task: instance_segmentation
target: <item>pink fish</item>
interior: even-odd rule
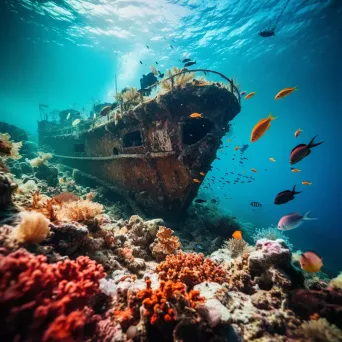
[[[317,220],[317,218],[314,218],[310,217],[310,212],[305,213],[303,216],[296,212],[297,213],[293,213],[283,216],[278,223],[278,229],[281,230],[285,231],[294,229],[298,227],[302,224],[304,220]]]
[[[300,144],[295,147],[291,152],[290,157],[290,164],[293,165],[297,163],[303,159],[311,153],[311,151],[310,149],[319,145],[323,143],[324,142],[314,143],[315,136],[310,142],[308,145],[304,144]]]

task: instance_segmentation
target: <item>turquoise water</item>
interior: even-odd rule
[[[148,72],[149,66],[157,61],[162,72],[175,65],[181,67],[179,60],[188,56],[197,61],[198,67],[216,70],[236,79],[244,92],[256,91],[257,95],[251,99],[242,101],[242,111],[234,120],[233,131],[224,138],[223,144],[227,145],[227,139],[231,139],[230,147],[218,153],[220,160],[215,160],[213,174],[224,177],[225,168],[252,174],[250,168],[257,168],[254,182],[220,187],[219,182],[213,185],[214,195],[220,197],[220,207],[232,213],[242,221],[255,223],[259,227],[266,227],[277,223],[281,216],[296,211],[303,213],[310,210],[319,221],[305,223],[300,228],[286,233],[295,247],[302,250],[313,249],[323,256],[326,265],[335,270],[341,269],[340,252],[342,245],[342,233],[340,221],[341,203],[341,76],[341,33],[342,14],[340,1],[290,1],[278,25],[275,37],[261,38],[257,33],[276,20],[286,1],[164,1],[147,0],[143,1],[52,1],[1,1],[0,107],[1,120],[23,127],[36,137],[39,103],[48,104],[50,109],[74,108],[87,114],[94,103],[114,100],[115,76],[117,73],[119,90],[127,86],[139,87],[140,75]],[[324,144],[313,149],[311,155],[296,165],[303,172],[295,173],[290,172],[289,153],[299,143],[308,143],[315,134]],[[252,145],[249,141],[252,128],[262,118],[267,117],[270,112],[277,117],[264,137]],[[295,184],[302,193],[289,203],[279,206],[272,204],[278,192],[292,188]],[[248,159],[241,168],[237,160],[232,161],[233,147],[247,143],[250,145],[245,155]],[[300,89],[286,98],[275,102],[274,97],[280,89],[297,85]],[[253,210],[250,204],[253,200],[262,203],[263,209]],[[298,127],[304,130],[298,139],[293,136]],[[301,185],[304,180],[312,182],[311,186]],[[268,159],[272,157],[277,160],[273,163]],[[233,199],[226,200],[224,194]]]

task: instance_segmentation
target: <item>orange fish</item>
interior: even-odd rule
[[[307,272],[311,273],[315,272],[319,272],[323,265],[323,262],[321,257],[316,253],[312,251],[308,251],[302,254],[301,254],[299,262],[300,262],[301,268]]]
[[[315,314],[310,315],[309,319],[310,317],[310,320],[318,320],[320,317],[318,313],[313,313]]]
[[[202,118],[202,114],[196,113],[192,113],[190,116],[190,118]]]
[[[242,240],[243,239],[242,234],[243,233],[239,230],[235,231],[232,235],[232,236],[235,240],[236,239]]]
[[[258,171],[254,168],[252,168],[251,170],[252,172],[256,172]]]
[[[236,151],[240,149],[240,146],[239,145],[235,147],[234,150]]]
[[[301,170],[296,168],[291,168],[291,171],[295,173],[301,172]]]
[[[277,161],[273,158],[269,158],[270,161],[275,162]]]
[[[283,98],[287,96],[299,88],[295,87],[288,87],[290,88],[281,89],[283,90],[279,91],[275,97],[275,100]]]
[[[244,97],[245,99],[249,99],[255,96],[256,92],[251,92]]]
[[[202,176],[205,176],[205,173],[204,172],[200,172],[201,177]]]
[[[302,181],[302,184],[305,185],[312,185],[312,183],[307,181]]]
[[[295,131],[295,134],[294,134],[296,138],[298,137],[303,130],[299,129]]]
[[[228,143],[232,142],[230,141],[232,140],[228,139]]]
[[[193,182],[196,183],[200,183],[200,181],[199,180],[195,178],[194,180],[193,178]]]
[[[264,118],[259,121],[254,127],[252,131],[250,141],[253,142],[257,141],[260,137],[262,137],[269,128],[272,121],[276,119],[276,117],[273,117],[271,113],[268,118]]]

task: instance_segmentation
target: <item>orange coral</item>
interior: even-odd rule
[[[190,253],[186,253],[179,251],[174,255],[172,254],[167,256],[165,261],[160,263],[156,268],[156,272],[159,273],[159,279],[164,280],[180,281],[191,287],[205,281],[216,282],[221,284],[228,281],[228,277],[224,269],[213,261],[207,258],[204,258],[204,254]]]
[[[167,255],[172,254],[181,246],[181,244],[178,237],[172,235],[174,231],[170,229],[163,226],[160,226],[158,231],[157,234],[157,238],[156,240],[151,246],[152,253],[158,262],[159,261],[163,260]]]
[[[161,281],[158,289],[152,291],[150,279],[146,279],[147,288],[139,291],[136,296],[137,300],[142,300],[144,311],[144,315],[149,321],[153,325],[159,322],[167,323],[176,321],[179,314],[183,313],[187,309],[195,308],[198,303],[204,302],[204,298],[200,297],[200,292],[195,290],[187,292],[186,287],[183,283],[179,282],[167,281],[168,282]]]
[[[52,198],[54,200],[58,203],[64,203],[76,201],[80,200],[80,197],[70,192],[63,192],[57,195]]]
[[[130,248],[125,247],[120,249],[119,250],[124,259],[128,262],[133,262],[134,260],[133,254],[133,250]]]

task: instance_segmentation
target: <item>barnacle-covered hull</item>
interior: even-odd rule
[[[200,185],[193,179],[204,180],[200,172],[206,173],[214,159],[222,137],[229,129],[229,122],[240,112],[240,103],[235,93],[217,83],[200,86],[190,84],[184,88],[175,88],[171,91],[139,105],[128,111],[119,119],[113,119],[98,127],[78,128],[78,132],[49,131],[45,129],[40,129],[40,143],[51,148],[55,156],[64,164],[77,169],[99,180],[143,210],[147,216],[160,216],[169,220],[175,219],[181,215],[195,197]],[[190,118],[190,113],[202,113],[202,118],[196,119]]]

